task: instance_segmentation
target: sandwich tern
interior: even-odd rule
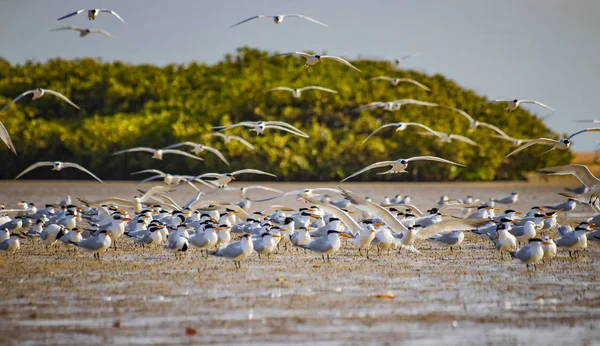
[[[307,53],[301,52],[291,52],[287,53],[278,54],[271,57],[273,57],[295,55],[293,56],[301,57],[306,59],[306,62],[302,69],[306,69],[311,66],[323,61],[323,59],[327,59],[336,61],[341,63],[359,72],[363,72],[344,59],[336,56],[326,55],[320,55],[316,54],[312,55]]]
[[[26,91],[21,94],[14,99],[3,108],[0,111],[0,113],[9,108],[13,104],[18,101],[23,97],[29,94],[33,94],[32,100],[40,99],[43,95],[48,94],[53,95],[61,99],[77,109],[81,108],[78,106],[65,96],[58,92],[52,90],[46,89],[38,88]]]
[[[341,180],[343,182],[356,176],[366,171],[370,170],[374,168],[391,166],[390,170],[383,172],[376,174],[406,173],[406,168],[408,167],[408,163],[414,161],[434,161],[463,167],[467,167],[465,165],[447,160],[438,157],[430,156],[419,156],[406,159],[400,159],[393,161],[384,161],[378,162],[368,166]]]
[[[307,20],[325,27],[327,27],[327,25],[312,18],[305,16],[301,14],[285,14],[281,15],[257,15],[244,20],[237,23],[231,26],[230,28],[232,28],[241,24],[255,19],[266,18],[272,18],[276,25],[277,24],[281,24],[285,17],[294,18],[299,18]]]
[[[77,164],[68,162],[54,161],[55,162],[47,161],[37,162],[37,163],[33,164],[20,173],[18,176],[14,178],[15,180],[19,178],[25,174],[37,168],[47,166],[52,166],[52,171],[60,171],[65,168],[75,168],[86,173],[91,176],[98,181],[102,183],[100,179],[88,170],[81,166]]]
[[[90,20],[95,20],[100,13],[110,13],[122,22],[125,23],[125,22],[115,11],[108,9],[81,9],[63,16],[57,19],[58,20],[62,20],[76,15],[85,12],[87,12],[88,18]]]

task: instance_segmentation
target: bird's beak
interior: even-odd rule
[[[521,221],[519,220],[512,220],[511,223],[516,224]]]
[[[597,225],[593,223],[588,223],[589,227],[594,227]]]
[[[345,233],[340,233],[340,236],[343,237],[347,238],[351,238],[352,237]]]
[[[214,222],[218,222],[218,220],[212,217],[210,217],[210,220]]]
[[[163,225],[159,225],[158,227],[159,229],[163,229],[166,227]]]
[[[111,235],[112,237],[112,232],[107,232],[106,235],[110,237]]]
[[[319,61],[322,62],[323,61],[322,58],[319,58]]]
[[[492,208],[494,211],[498,211],[502,209],[499,208]]]
[[[220,231],[225,230],[225,228],[223,227],[216,227],[215,230]]]
[[[376,227],[380,227],[385,225],[386,224],[380,222],[376,222],[372,224]]]
[[[232,181],[233,180],[236,180],[235,176],[231,176]]]
[[[553,243],[551,242],[542,242],[543,245],[550,245]]]
[[[194,228],[190,226],[186,226],[186,230],[191,230]]]
[[[269,215],[264,213],[263,213],[259,214],[264,217],[267,217]]]
[[[524,213],[522,212],[516,211],[518,212],[516,212],[513,214],[520,215],[524,215]]]
[[[351,214],[355,214],[357,213],[353,211],[349,211],[346,213]]]
[[[589,228],[591,229],[587,229],[586,232],[589,233],[597,231],[594,229]]]
[[[124,218],[123,221],[130,221],[133,219],[129,218]]]
[[[551,219],[552,217],[553,216],[549,216],[547,215],[542,218],[547,219]]]
[[[277,235],[272,235],[272,238],[281,238],[281,235],[279,235],[275,234]]]
[[[369,231],[372,233],[376,233],[377,232],[373,229]]]
[[[318,219],[321,217],[314,215],[309,216],[313,219]]]
[[[441,214],[442,217],[447,217],[450,215],[446,214]]]

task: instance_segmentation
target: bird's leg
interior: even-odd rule
[[[380,256],[381,249],[379,248],[381,247],[377,247],[378,253],[377,255]]]
[[[117,248],[116,240],[113,241],[114,250],[115,250],[116,252]]]
[[[330,262],[330,258],[328,253],[327,256],[327,261]]]
[[[326,261],[325,260],[325,255],[322,255],[322,260],[325,264]]]
[[[259,261],[261,258],[261,256],[259,252],[258,255]]]
[[[367,247],[366,252],[366,256],[368,260],[369,258],[369,250]]]
[[[536,264],[533,264],[534,270],[537,271],[537,267]]]
[[[359,255],[362,256],[362,252],[360,247],[358,250],[359,250]]]
[[[450,246],[450,251],[453,252],[452,246],[451,248]]]

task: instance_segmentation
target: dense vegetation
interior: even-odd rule
[[[434,155],[466,164],[466,169],[440,164],[411,164],[409,175],[377,176],[376,180],[465,180],[520,179],[526,171],[569,162],[572,154],[568,151],[556,151],[540,156],[548,147],[536,146],[506,160],[502,159],[513,147],[510,142],[494,138],[491,130],[482,127],[468,133],[468,121],[460,115],[445,109],[409,105],[396,112],[377,110],[360,113],[350,113],[354,108],[375,101],[390,101],[406,97],[464,109],[476,119],[494,124],[515,138],[557,137],[538,118],[523,110],[507,113],[504,108],[440,75],[429,76],[418,72],[398,69],[386,62],[368,61],[352,61],[363,72],[359,73],[333,61],[326,61],[306,70],[301,69],[304,60],[288,57],[269,58],[266,52],[241,47],[236,55],[227,55],[223,61],[211,66],[196,63],[160,67],[148,65],[130,65],[119,62],[107,63],[92,59],[68,60],[54,59],[45,63],[29,62],[15,67],[0,58],[0,108],[24,91],[39,87],[51,89],[63,93],[81,107],[81,112],[50,95],[34,101],[25,97],[0,115],[13,140],[19,154],[16,158],[5,146],[0,146],[0,178],[12,178],[33,162],[44,160],[77,162],[104,179],[131,179],[130,172],[153,167],[174,174],[199,174],[205,172],[225,172],[245,168],[258,168],[278,175],[280,180],[338,180],[374,162],[423,155]],[[211,131],[213,125],[229,124],[245,120],[281,120],[291,123],[311,136],[307,139],[272,130],[260,137],[242,127],[226,131],[245,138],[256,146],[255,152],[236,142],[225,145],[219,137],[202,137]],[[232,164],[229,168],[211,153],[203,152],[204,162],[173,155],[166,156],[163,161],[153,160],[149,153],[134,153],[112,156],[116,151],[136,146],[162,147],[184,140],[189,140],[216,147],[222,151]],[[364,145],[359,145],[369,133],[382,124],[401,121],[418,121],[438,131],[462,134],[481,144],[479,148],[459,142],[444,143],[432,137],[418,135],[419,131],[411,128],[396,133],[393,128],[381,131]],[[307,90],[299,100],[283,90],[264,94],[265,89],[277,86],[301,87],[315,85],[338,90],[338,94]],[[414,78],[432,89],[430,93],[409,83],[393,87],[386,81],[367,81],[377,75]],[[25,176],[31,178],[88,177],[80,172],[49,173],[47,169],[40,169]],[[375,179],[376,170],[352,180]]]

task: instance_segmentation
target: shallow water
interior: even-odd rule
[[[410,253],[373,255],[367,260],[348,245],[324,265],[316,255],[293,249],[281,250],[269,259],[248,258],[241,270],[235,270],[231,262],[217,258],[204,259],[193,247],[181,260],[162,249],[143,249],[123,240],[119,250],[106,252],[101,262],[84,253],[71,254],[63,246],[46,252],[37,241],[25,240],[21,251],[14,256],[0,256],[0,331],[9,344],[29,345],[48,344],[282,344],[370,344],[377,343],[429,345],[440,344],[504,344],[544,343],[591,344],[600,340],[600,272],[597,268],[600,251],[592,245],[580,259],[572,260],[562,251],[553,263],[540,264],[537,271],[527,272],[521,263],[498,259],[498,253],[481,240],[468,235],[460,250],[452,252],[427,242],[418,243],[421,254]],[[524,210],[535,204],[543,205],[561,201],[559,182],[545,184],[512,183],[442,184],[346,184],[347,188],[380,201],[384,195],[409,194],[418,207],[431,208],[443,193],[454,199],[472,195],[483,200],[516,191],[521,194],[520,202],[512,208]],[[134,183],[24,182],[0,182],[0,200],[9,204],[25,200],[39,203],[55,202],[67,195],[92,199],[111,197],[130,198],[139,186]],[[265,184],[283,190],[336,185],[332,184]],[[221,191],[204,199],[237,202],[236,192]],[[171,195],[182,205],[196,194],[192,190],[181,188]],[[291,197],[273,203],[298,207],[300,203]],[[394,299],[376,298],[380,293],[393,293]],[[253,204],[252,209],[261,209],[271,204],[267,202]],[[268,197],[272,193],[257,193],[252,198]]]

